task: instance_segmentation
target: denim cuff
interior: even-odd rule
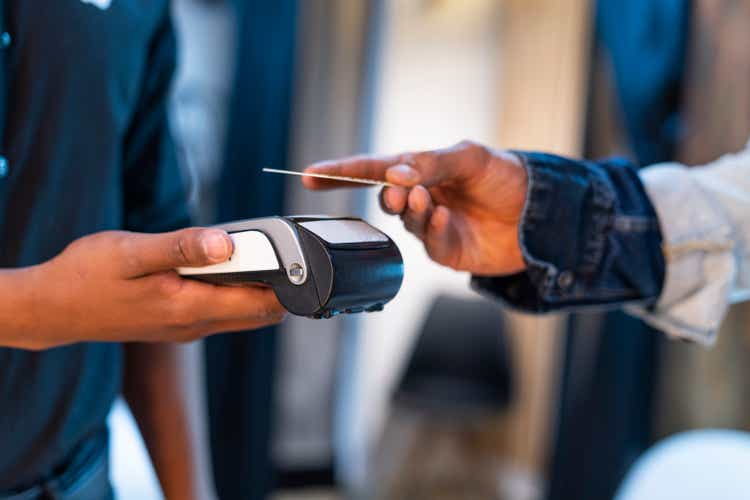
[[[522,160],[527,170],[529,182],[527,198],[519,230],[519,240],[527,267],[525,272],[506,277],[474,277],[472,283],[475,289],[490,294],[523,311],[546,312],[570,307],[620,305],[624,303],[653,304],[659,296],[664,280],[665,264],[661,246],[662,239],[657,216],[633,166],[623,160],[615,159],[602,162],[577,161],[544,153],[515,152]]]

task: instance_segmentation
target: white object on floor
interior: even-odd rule
[[[120,500],[162,500],[163,496],[144,444],[134,419],[129,409],[122,399],[118,399],[108,417],[111,443],[110,450],[110,464],[111,478],[116,496]]]
[[[678,434],[659,443],[643,455],[629,472],[619,490],[615,500],[747,500],[750,496],[750,433],[730,430],[701,430]]]

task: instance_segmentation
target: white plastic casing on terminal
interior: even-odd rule
[[[280,266],[273,247],[267,236],[259,231],[252,230],[234,233],[229,235],[234,245],[234,250],[230,259],[222,263],[203,267],[186,267],[178,268],[178,274],[185,275],[218,274],[278,270]]]

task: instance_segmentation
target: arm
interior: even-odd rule
[[[519,228],[526,269],[523,273],[509,277],[475,278],[474,285],[503,299],[511,305],[530,311],[560,310],[572,306],[624,306],[626,310],[672,336],[709,344],[713,341],[730,303],[750,298],[750,255],[747,250],[750,239],[750,148],[738,154],[726,156],[709,165],[692,168],[674,164],[653,166],[644,170],[637,176],[632,168],[620,161],[600,162],[582,162],[533,153],[520,153],[530,178],[527,203]],[[536,188],[540,182],[546,187],[541,190]]]
[[[504,154],[475,144],[463,143],[453,148],[381,158],[361,157],[314,165],[311,171],[388,180],[399,187],[386,188],[380,195],[384,210],[401,216],[407,228],[424,241],[428,254],[439,263],[474,274],[474,286],[524,311],[539,312],[589,306],[623,306],[673,335],[710,343],[730,300],[749,297],[748,247],[750,230],[750,151],[721,159],[715,164],[692,170],[677,166],[656,166],[646,170],[640,179],[634,168],[622,161],[595,162],[579,161],[537,153]],[[342,184],[305,178],[306,187],[325,190]]]
[[[200,362],[190,350],[196,346],[168,344],[128,344],[126,351],[123,393],[136,419],[163,489],[166,498],[185,500],[211,499],[215,497],[208,462],[209,452],[204,430],[205,426],[199,406],[201,398],[196,396],[202,391],[202,384],[195,364]]]
[[[387,212],[400,215],[407,229],[423,240],[429,255],[440,264],[475,275],[475,285],[490,291],[515,307],[532,312],[541,312],[576,306],[619,304],[628,301],[655,301],[659,293],[664,266],[660,250],[660,234],[655,214],[633,168],[621,162],[601,163],[575,161],[551,155],[495,151],[474,143],[462,143],[452,148],[380,158],[361,157],[315,165],[310,170],[324,173],[385,179],[396,185],[381,191],[381,204]],[[335,182],[307,178],[303,180],[312,190],[342,186]]]
[[[657,216],[634,168],[622,159],[600,162],[577,161],[542,153],[518,153],[527,173],[526,201],[518,227],[519,243],[525,264],[524,271],[510,276],[474,277],[473,287],[499,297],[513,307],[530,312],[544,312],[594,306],[617,307],[627,304],[651,305],[658,299],[664,278],[665,264],[661,248],[662,242]]]
[[[144,234],[119,231],[102,232],[76,240],[59,255],[47,262],[26,268],[0,270],[0,320],[4,326],[0,330],[0,347],[41,350],[79,342],[140,342],[190,341],[218,332],[251,330],[276,323],[282,319],[284,312],[271,289],[255,288],[221,287],[179,278],[174,268],[203,266],[226,261],[232,253],[232,241],[224,231],[192,228],[163,234]]]

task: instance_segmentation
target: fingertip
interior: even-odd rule
[[[425,245],[428,255],[435,261],[440,264],[457,269],[456,264],[458,256],[460,252],[456,233],[451,220],[452,216],[450,210],[444,206],[439,206],[434,209],[428,225],[427,235],[425,239]]]
[[[444,233],[450,221],[450,210],[446,207],[442,205],[438,205],[435,209],[430,220],[430,229],[437,234]]]
[[[324,190],[330,186],[331,184],[322,179],[314,177],[308,177],[302,176],[301,180],[304,187],[311,190]],[[324,161],[307,166],[303,171],[304,174],[317,174],[322,173],[326,164]]]
[[[326,182],[321,179],[314,177],[308,177],[302,176],[301,180],[304,187],[310,190],[321,190],[326,188]],[[306,167],[303,171],[303,173],[308,174],[315,174],[320,173],[321,168],[323,164],[321,163],[317,163]]]
[[[405,210],[407,205],[408,193],[406,189],[399,187],[385,187],[381,193],[381,198],[384,210],[389,213],[395,215],[400,214]]]
[[[213,229],[203,229],[200,236],[201,246],[204,254],[210,263],[218,263],[226,261],[232,255],[233,249],[233,242],[225,230]]]
[[[432,203],[431,195],[427,189],[423,186],[417,184],[410,192],[408,196],[408,205],[410,210],[420,214],[426,213]]]

